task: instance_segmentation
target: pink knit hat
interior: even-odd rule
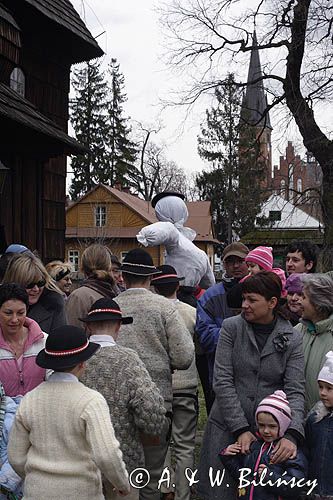
[[[263,270],[270,271],[272,270],[273,262],[272,247],[259,246],[249,252],[245,259],[245,263],[251,262],[259,265]]]
[[[281,390],[277,390],[272,394],[263,399],[259,404],[255,414],[256,422],[258,413],[265,412],[270,414],[278,421],[279,425],[279,438],[283,437],[287,430],[290,424],[291,420],[291,410],[285,393]]]
[[[286,283],[286,278],[284,270],[280,268],[273,268],[272,271],[274,273],[280,278],[282,286],[281,297],[283,297],[283,298],[287,296]]]

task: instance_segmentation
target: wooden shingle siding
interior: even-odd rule
[[[21,43],[20,29],[13,17],[4,7],[0,5],[0,81],[5,82],[9,81],[10,74],[14,67],[19,64]]]
[[[21,0],[21,4],[24,1],[35,8],[45,16],[56,23],[62,26],[75,35],[86,42],[94,48],[96,52],[95,58],[103,54],[97,43],[74,8],[70,1],[66,0]]]
[[[66,217],[66,226],[69,227],[77,227],[78,225],[78,216],[79,206],[77,205],[69,212],[67,212]]]

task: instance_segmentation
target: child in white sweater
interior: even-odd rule
[[[54,330],[47,338],[46,347],[37,355],[36,362],[38,366],[55,370],[48,380],[30,392],[23,398],[16,415],[9,441],[8,454],[10,463],[14,469],[24,480],[24,500],[57,500],[66,498],[85,500],[103,500],[101,471],[118,492],[125,494],[129,492],[128,476],[110,418],[108,406],[104,398],[97,392],[86,387],[77,378],[83,373],[86,361],[99,349],[99,345],[88,341],[84,331],[78,327],[64,326]]]

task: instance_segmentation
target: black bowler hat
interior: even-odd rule
[[[163,266],[158,266],[157,269],[162,273],[156,276],[157,277],[152,278],[151,283],[153,286],[157,285],[161,285],[171,283],[178,283],[184,279],[184,277],[179,277],[174,267],[170,265],[161,265]]]
[[[185,200],[185,196],[183,194],[176,192],[169,191],[166,191],[159,193],[152,198],[151,204],[154,209],[158,201],[165,197],[172,196],[173,196],[183,199],[181,200]]]
[[[102,321],[119,320],[124,324],[129,324],[133,322],[133,317],[122,317],[122,313],[118,304],[114,300],[107,298],[101,298],[94,303],[91,307],[86,317],[82,318],[79,318],[79,320],[85,322],[85,323],[90,322]]]
[[[127,253],[124,259],[121,268],[121,272],[141,276],[150,276],[161,272],[154,266],[152,258],[148,252],[140,248],[131,250]]]
[[[100,345],[89,341],[85,332],[83,329],[70,325],[66,325],[57,328],[50,333],[47,338],[46,341],[45,349],[40,351],[36,358],[36,364],[40,367],[59,371],[73,367],[87,360],[99,350]]]

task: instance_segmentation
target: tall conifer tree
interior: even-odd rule
[[[244,131],[244,125],[240,124],[241,94],[235,84],[233,74],[229,74],[224,84],[215,89],[215,93],[217,104],[206,111],[206,123],[201,128],[201,134],[198,138],[198,150],[200,157],[209,162],[209,169],[196,176],[196,182],[201,198],[212,201],[213,216],[218,238],[229,243],[231,242],[235,233],[240,236],[251,229],[261,204],[261,188],[260,183],[264,170],[264,165],[260,162],[258,145],[256,141],[255,131],[248,127]]]
[[[74,173],[70,189],[70,193],[73,199],[77,199],[91,189],[96,183],[100,182],[100,172],[107,170],[109,162],[109,157],[107,149],[106,141],[108,134],[108,116],[107,112],[108,86],[103,74],[100,70],[100,63],[98,60],[86,63],[78,69],[74,70],[72,82],[75,93],[75,98],[71,100],[71,114],[70,119],[78,141],[88,148],[88,152],[82,155],[78,155],[72,158],[71,165],[71,169]]]
[[[108,139],[110,151],[109,179],[112,186],[117,181],[124,183],[126,182],[126,174],[130,171],[134,169],[134,165],[138,151],[137,146],[129,137],[131,130],[128,124],[128,119],[123,116],[123,104],[127,99],[124,89],[124,77],[120,70],[116,59],[112,58],[109,65],[110,85],[110,96],[108,101],[109,129],[109,139]]]

